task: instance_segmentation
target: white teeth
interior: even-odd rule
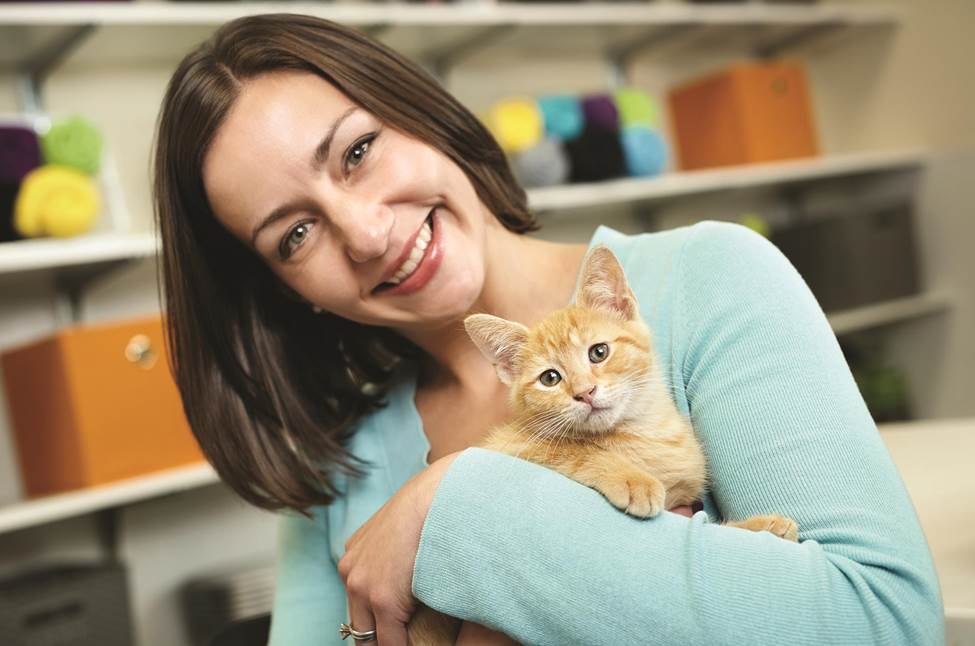
[[[416,268],[420,261],[409,258],[404,264],[400,270],[400,273],[402,273],[404,278],[412,273]]]
[[[416,239],[415,244],[408,258],[388,282],[394,285],[397,285],[410,275],[417,267],[422,257],[432,238],[432,232],[429,224],[425,221]]]
[[[410,255],[409,260],[418,263],[423,256],[424,249],[418,247],[414,247]]]

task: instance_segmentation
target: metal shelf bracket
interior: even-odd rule
[[[20,67],[18,84],[19,102],[22,111],[31,114],[43,112],[43,83],[52,72],[59,65],[86,39],[98,28],[94,23],[67,27],[55,38]]]

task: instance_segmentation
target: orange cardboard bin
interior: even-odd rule
[[[159,316],[120,323],[66,327],[51,336],[4,353],[0,359],[23,485],[27,495],[32,497],[91,486],[204,460],[185,418],[178,391],[171,376],[163,341],[162,322]]]
[[[676,146],[681,168],[686,170],[815,156],[818,149],[810,96],[804,68],[797,62],[774,61],[737,64],[711,75],[680,85],[669,92],[669,102]]]

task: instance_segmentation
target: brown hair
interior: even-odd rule
[[[382,121],[439,149],[465,172],[483,203],[510,231],[525,232],[538,228],[500,147],[476,117],[419,66],[359,31],[322,19],[293,13],[244,17],[225,24],[181,61],[168,85],[157,123],[153,170],[155,215],[162,241],[161,281],[164,287],[167,346],[187,419],[206,457],[224,481],[249,503],[268,509],[287,507],[304,512],[310,505],[329,504],[339,493],[334,482],[335,469],[359,477],[366,462],[349,453],[345,445],[362,416],[380,407],[401,359],[419,356],[419,350],[389,330],[353,323],[332,315],[313,315],[307,303],[298,301],[264,263],[218,223],[207,201],[202,178],[202,163],[210,143],[247,79],[276,70],[301,70],[317,74]]]

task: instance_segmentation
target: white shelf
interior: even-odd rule
[[[0,66],[16,70],[40,54],[64,29],[93,24],[100,29],[71,56],[72,60],[104,62],[107,57],[122,63],[177,60],[224,22],[248,15],[286,12],[317,16],[360,28],[383,27],[378,38],[407,56],[420,59],[467,42],[481,29],[503,26],[508,28],[497,42],[548,51],[603,54],[617,46],[645,37],[651,31],[694,26],[724,32],[721,42],[774,43],[819,27],[870,28],[894,26],[901,17],[896,7],[869,5],[779,5],[756,3],[729,5],[706,5],[646,2],[503,3],[487,2],[461,2],[440,4],[376,3],[364,2],[343,4],[296,2],[170,2],[0,3]]]
[[[158,244],[153,233],[138,234],[101,233],[58,239],[53,238],[31,239],[0,243],[0,275],[47,270],[81,267],[152,256],[158,252]]]
[[[197,488],[219,482],[218,478],[209,464],[200,463],[163,471],[157,473],[78,491],[55,495],[17,503],[0,508],[0,534],[124,505],[143,500]]]
[[[852,309],[828,314],[828,319],[836,335],[844,334],[916,318],[946,310],[951,304],[952,300],[949,294],[940,292],[933,292]]]
[[[705,26],[781,25],[808,26],[825,24],[882,25],[896,23],[900,14],[896,8],[872,5],[777,5],[756,3],[730,6],[711,6],[633,2],[605,3],[548,3],[536,5],[498,2],[464,2],[430,5],[399,3],[328,4],[300,2],[246,2],[228,3],[206,2],[140,2],[126,3],[104,2],[53,2],[40,5],[32,3],[8,3],[0,7],[0,25],[118,25],[219,24],[245,15],[286,12],[318,16],[353,25],[382,24],[429,26],[466,25],[632,25],[658,25],[699,24]]]
[[[586,208],[618,203],[652,202],[693,194],[803,182],[836,177],[917,167],[924,163],[925,155],[915,152],[896,151],[849,154],[711,169],[668,173],[651,178],[626,178],[593,183],[537,188],[528,190],[529,205],[535,210],[548,211]]]

